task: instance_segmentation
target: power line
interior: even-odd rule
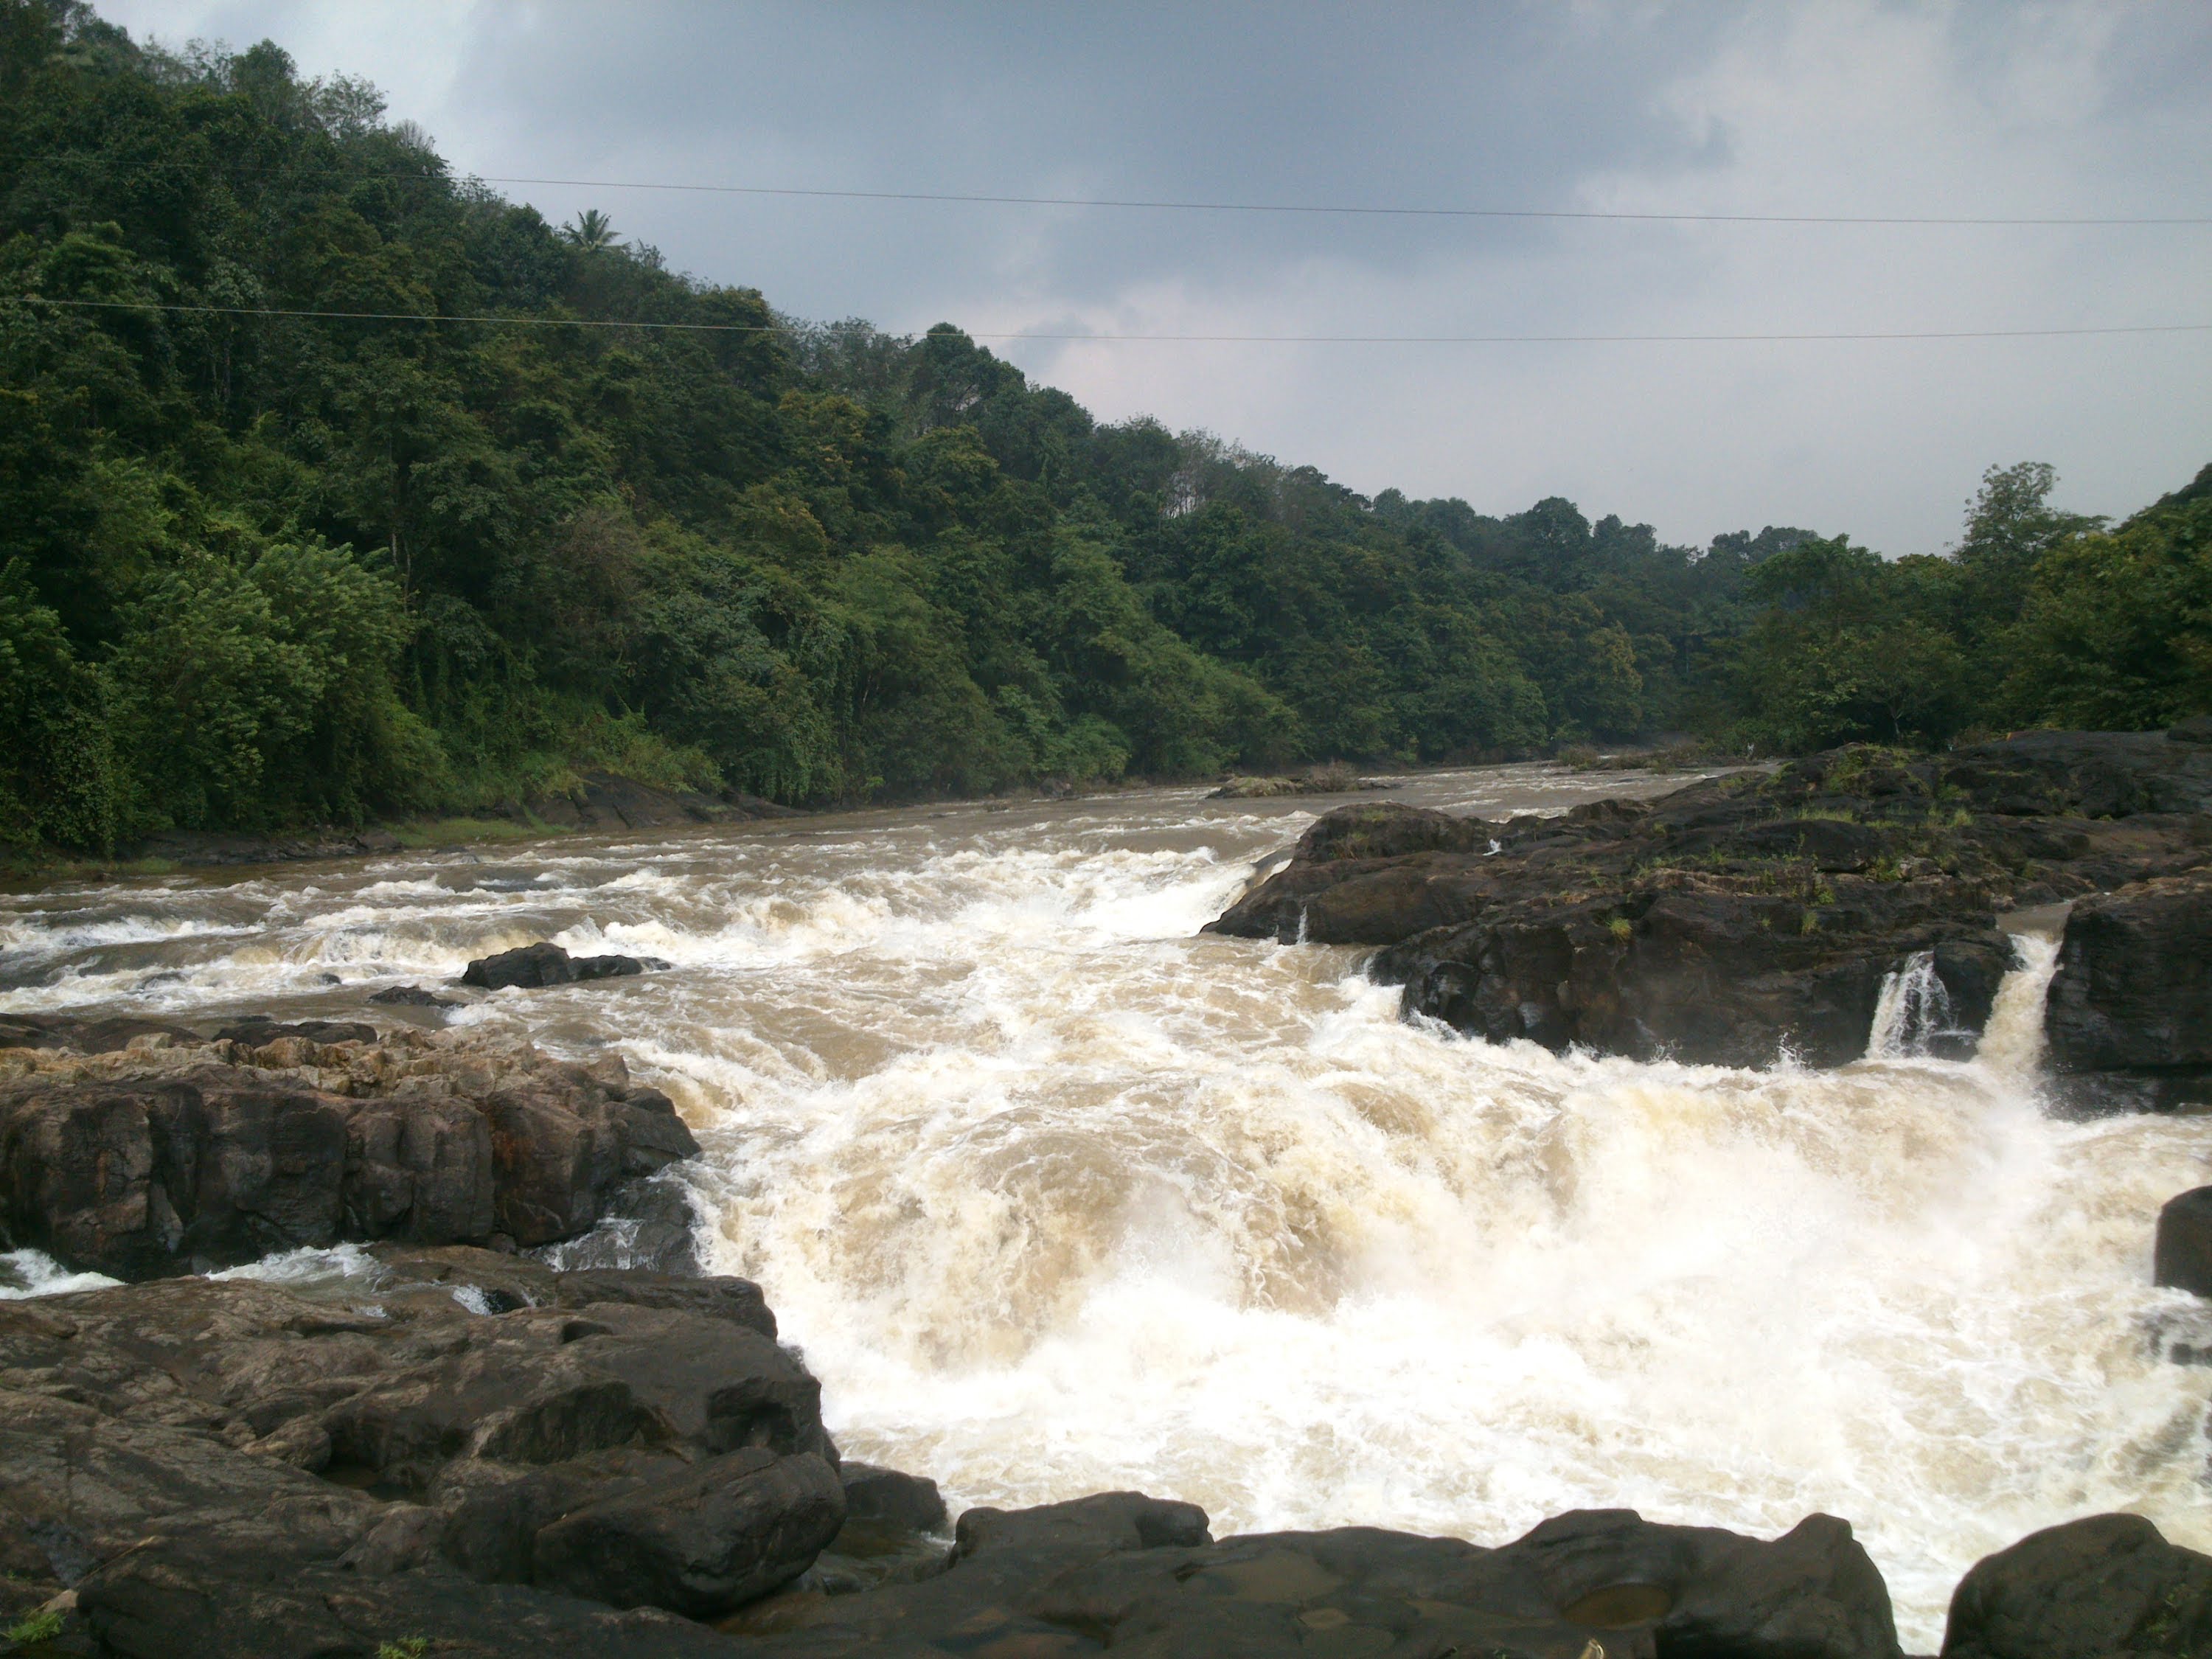
[[[2212,225],[2212,215],[2130,216],[1983,216],[1701,213],[1638,210],[1273,203],[1140,198],[1078,197],[873,190],[471,173],[464,179],[486,184],[795,198],[1257,215],[1330,216],[1422,219],[1872,227],[2053,228],[2181,227]],[[348,178],[451,184],[458,181],[451,174],[416,171],[331,168]],[[265,165],[225,163],[222,171],[272,173],[286,169]],[[41,161],[82,160],[88,153],[41,155]],[[181,167],[196,164],[173,157],[167,164]]]
[[[1604,334],[1309,335],[1199,333],[1109,333],[1032,331],[962,331],[969,339],[1013,342],[1335,344],[1691,343],[1923,341],[2140,336],[2212,331],[2212,323],[2172,324],[1968,330]],[[485,314],[447,314],[232,307],[167,302],[65,299],[20,294],[17,301],[51,307],[252,317],[587,329],[624,329],[734,334],[805,334],[814,327],[830,331],[866,325],[745,325]]]
[[[614,190],[634,190],[830,199],[1267,215],[1340,216],[1475,220],[1587,221],[1679,223],[1953,227],[2074,227],[2212,225],[2212,216],[1959,216],[1744,214],[1609,210],[1279,204],[1166,199],[1028,196],[584,179],[471,174],[483,183]]]

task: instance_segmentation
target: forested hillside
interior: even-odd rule
[[[682,276],[592,215],[563,228],[461,179],[359,82],[301,80],[278,48],[178,56],[143,49],[76,3],[0,0],[0,842],[104,848],[149,831],[458,811],[541,790],[592,764],[659,781],[822,804],[1345,757],[1431,762],[1695,729],[1721,740],[1794,747],[1856,736],[1936,743],[1977,725],[2158,725],[2212,702],[2208,478],[2113,532],[2047,510],[2048,468],[1991,472],[1956,558],[1894,561],[1786,528],[1683,549],[1556,498],[1499,520],[1452,500],[1364,499],[1321,475],[1143,420],[1105,425],[943,324],[919,338],[790,321],[756,292]]]

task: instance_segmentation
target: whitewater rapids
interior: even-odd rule
[[[1972,1560],[2043,1524],[2111,1508],[2147,1514],[2178,1542],[2212,1549],[2206,1421],[2212,1370],[2160,1357],[2212,1336],[2203,1304],[2148,1285],[2153,1222],[2166,1197],[2212,1178],[2212,1120],[2134,1118],[2072,1124],[2043,1114],[2034,1076],[2050,942],[2028,937],[1975,1060],[1913,1058],[1911,986],[1899,981],[1866,1060],[1834,1073],[1745,1072],[1553,1055],[1400,1023],[1395,993],[1362,977],[1362,952],[1197,936],[1310,817],[1303,802],[1206,802],[1187,789],[1059,805],[913,809],[669,836],[592,839],[0,895],[0,1011],[361,1017],[369,991],[453,977],[470,957],[538,939],[666,957],[675,968],[639,979],[493,994],[453,1018],[577,1055],[609,1047],[677,1100],[706,1148],[696,1189],[713,1266],[756,1279],[824,1386],[825,1416],[848,1453],[934,1475],[953,1504],[1030,1504],[1125,1486],[1203,1504],[1217,1532],[1369,1522],[1498,1544],[1558,1510],[1596,1504],[1774,1535],[1816,1509],[1848,1517],[1887,1577],[1907,1649],[1934,1650],[1949,1590]],[[1395,798],[1496,815],[1673,784],[1506,767],[1423,778]]]

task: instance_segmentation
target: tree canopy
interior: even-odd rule
[[[1858,735],[1938,743],[1978,721],[2152,724],[2204,704],[2211,679],[2203,482],[2113,530],[2048,511],[2049,469],[1992,471],[1955,557],[1885,562],[1845,542],[1774,527],[1691,550],[1556,498],[1501,519],[1455,500],[1363,497],[1319,473],[1145,419],[1105,424],[945,324],[915,337],[781,314],[757,291],[684,276],[593,210],[561,228],[460,178],[362,82],[305,79],[276,46],[171,53],[143,46],[74,0],[0,0],[0,711],[13,738],[0,764],[0,842],[100,846],[162,827],[255,827],[468,809],[526,795],[593,764],[665,783],[827,804],[1343,757],[1407,762],[1499,757],[1688,729],[1790,746]]]

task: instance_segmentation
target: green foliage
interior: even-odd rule
[[[1804,540],[1747,572],[1743,592],[1761,608],[1729,653],[1728,683],[1737,736],[1782,750],[1804,750],[1863,739],[1926,746],[2011,726],[2153,729],[2212,706],[2212,493],[2192,484],[2108,532],[2100,520],[2048,507],[2056,473],[2046,465],[1990,469],[1954,557],[1882,560],[1842,540]]]
[[[53,1641],[64,1630],[64,1621],[60,1613],[44,1609],[27,1615],[9,1626],[4,1633],[6,1640],[18,1648],[26,1648]]]
[[[2212,707],[2212,495],[2154,507],[2110,533],[2087,534],[2051,552],[2036,566],[2019,621],[2005,640],[2011,669],[2001,690],[2002,707],[2020,724],[2128,729],[2160,726]]]
[[[313,543],[278,543],[237,557],[196,548],[143,581],[121,611],[122,639],[112,659],[114,744],[135,782],[134,817],[146,828],[209,823],[266,823],[305,819],[358,822],[373,805],[423,805],[434,799],[444,761],[434,734],[398,700],[394,674],[408,629],[395,586],[344,552]]]
[[[378,1648],[375,1659],[425,1659],[431,1650],[431,1644],[428,1638],[415,1636],[381,1642]]]
[[[0,847],[50,843],[105,850],[118,835],[122,781],[109,730],[107,678],[77,658],[55,611],[38,603],[16,561],[0,568],[0,720],[9,737],[0,750]]]
[[[1838,538],[1808,538],[1766,560],[1747,574],[1746,593],[1765,605],[1736,649],[1731,673],[1744,732],[1769,749],[1803,752],[1855,740],[1929,741],[1945,733],[1958,719],[1966,660],[1960,643],[1942,624],[1942,599],[1949,567],[1941,561],[1920,558],[1889,562]]]
[[[2203,490],[2112,531],[2048,509],[2049,468],[1992,470],[1954,558],[1896,561],[1780,526],[1689,550],[1555,497],[1502,519],[1454,500],[1365,499],[1319,473],[1142,419],[1107,426],[945,324],[917,338],[780,319],[758,293],[682,276],[593,210],[564,228],[465,183],[358,81],[304,79],[275,46],[165,52],[58,0],[0,0],[0,709],[17,738],[0,757],[0,846],[101,848],[146,830],[471,813],[569,787],[591,766],[681,787],[823,804],[1348,758],[1432,762],[1646,740],[1693,726],[1735,744],[1939,743],[1967,726],[2019,719],[2151,723],[2204,703]],[[133,305],[589,320],[576,330],[130,308]]]

